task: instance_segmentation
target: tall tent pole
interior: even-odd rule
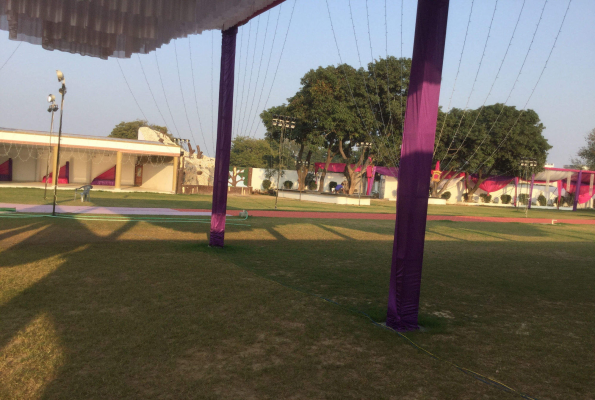
[[[232,128],[235,59],[238,28],[235,26],[222,32],[222,46],[219,100],[217,136],[215,162],[215,169],[212,208],[212,213],[209,245],[215,247],[224,247],[224,241],[227,198]]]
[[[578,201],[579,201],[580,189],[582,181],[582,170],[580,170],[578,174],[578,177],[577,182],[575,186],[573,207],[573,211],[577,211]],[[568,185],[569,190],[570,189],[570,185]]]
[[[428,178],[431,170],[435,137],[449,4],[449,0],[419,0],[418,4],[410,80],[405,117],[397,193],[396,219],[386,324],[391,328],[403,331],[418,329],[419,298],[430,181]]]

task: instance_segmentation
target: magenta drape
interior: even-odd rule
[[[216,153],[211,224],[209,245],[215,247],[224,247],[224,240],[228,184],[233,112],[234,73],[235,65],[236,43],[238,28],[233,27],[222,32],[222,45],[219,100],[217,135]]]
[[[12,181],[12,167],[13,163],[12,162],[12,158],[9,158],[7,161],[2,164],[0,164],[0,181]]]
[[[367,169],[367,191],[366,193],[369,197],[371,194],[373,185],[376,171],[376,167],[374,166],[368,166]]]
[[[391,176],[396,178],[398,174],[398,168],[396,167],[376,167],[376,172],[380,175]]]
[[[482,182],[479,186],[480,189],[488,193],[491,193],[500,190],[510,184],[515,177],[499,176],[490,176]],[[476,184],[478,180],[478,175],[471,175],[470,179]]]
[[[583,204],[588,202],[593,196],[589,190],[589,185],[584,185],[581,180],[577,181],[572,181],[569,188],[566,181],[566,180],[562,181],[559,181],[559,187],[565,189],[569,193],[574,193],[575,204]],[[578,191],[580,195],[576,196],[577,183],[580,182]],[[581,173],[579,173],[579,179],[582,178]]]
[[[558,180],[560,181],[557,181],[558,197],[558,202],[557,206],[559,210],[561,199],[561,193],[563,186],[562,181]]]
[[[91,184],[94,185],[115,186],[116,166],[115,164],[114,166],[96,177],[92,180]]]
[[[583,171],[579,171],[578,176],[578,178],[576,184],[577,187],[574,192],[575,193],[573,207],[573,211],[576,211],[579,200],[579,198],[581,194],[582,172]]]
[[[327,172],[333,172],[342,173],[345,171],[346,163],[330,163]],[[318,162],[320,163],[315,163],[314,168],[316,174],[319,170],[324,170],[326,164],[323,162]],[[360,166],[354,170],[354,171],[358,172],[363,168]],[[355,168],[355,164],[351,164],[351,168]]]
[[[69,182],[69,162],[66,162],[64,166],[63,166],[59,169],[58,182],[60,184],[68,184]],[[48,179],[48,183],[53,183],[53,172],[50,172],[48,176],[44,176],[42,179],[42,183],[45,183],[47,178]]]
[[[419,0],[418,4],[410,80],[405,118],[397,195],[395,232],[389,289],[388,307],[386,325],[392,328],[403,331],[418,329],[419,299],[430,179],[428,179],[431,170],[438,112],[438,108],[448,13],[449,0]]]

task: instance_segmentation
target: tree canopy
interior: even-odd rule
[[[138,139],[138,132],[139,128],[144,127],[149,127],[154,130],[158,131],[167,135],[171,137],[166,127],[150,124],[144,120],[137,120],[135,121],[125,122],[123,121],[114,127],[112,131],[109,135],[109,137],[117,138],[130,139]]]
[[[233,139],[230,157],[230,165],[240,167],[265,168],[270,166],[271,158],[274,154],[268,141],[264,139],[254,139],[243,136],[238,136]]]
[[[581,165],[587,166],[587,168],[591,170],[595,170],[595,127],[586,137],[586,145],[583,147],[581,147],[578,153],[579,160],[577,160]]]

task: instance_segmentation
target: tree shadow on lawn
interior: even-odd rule
[[[135,222],[111,223],[111,229],[89,230],[89,225],[76,220],[43,219],[36,222],[12,221],[2,225],[2,229],[16,234],[1,242],[0,279],[16,290],[0,290],[0,398],[307,398],[390,398],[395,395],[416,396],[422,386],[429,397],[439,397],[442,392],[461,398],[499,397],[503,394],[419,353],[389,332],[378,328],[344,310],[255,276],[221,257],[222,252],[186,241],[175,240],[178,225],[168,225],[169,232],[156,232],[154,238],[147,240],[145,235],[151,235],[150,225]],[[198,225],[195,230],[204,240],[208,225]]]
[[[48,357],[43,351],[32,355],[18,344],[41,340],[58,353],[51,368],[35,369],[24,377],[16,368],[4,368],[9,385],[0,385],[0,397],[15,397],[13,391],[28,390],[23,397],[64,398],[120,398],[175,397],[232,398],[334,397],[387,398],[395,395],[416,396],[422,386],[427,397],[480,398],[504,398],[508,395],[473,381],[466,376],[409,348],[402,340],[341,309],[257,277],[259,276],[336,300],[342,305],[384,314],[392,246],[391,240],[359,240],[344,234],[337,239],[290,240],[279,232],[296,224],[311,224],[330,235],[346,231],[341,221],[268,219],[250,220],[251,227],[229,226],[226,249],[209,249],[205,243],[209,224],[104,223],[108,228],[95,231],[77,220],[47,220],[21,227],[15,222],[9,227],[23,237],[1,251],[0,274],[14,268],[19,276],[54,263],[51,270],[0,304],[0,346],[9,362]],[[421,302],[424,321],[437,326],[440,335],[423,335],[416,340],[465,366],[495,376],[529,393],[543,393],[543,375],[562,382],[547,394],[589,393],[587,378],[576,371],[592,362],[581,348],[581,342],[550,331],[561,323],[582,339],[592,325],[575,323],[583,319],[593,281],[584,260],[560,266],[534,265],[511,249],[516,245],[483,237],[474,243],[436,240],[427,242]],[[372,224],[348,222],[347,227],[365,233],[392,232],[394,225],[390,220]],[[522,243],[527,255],[542,255],[544,246],[556,249],[549,241]],[[509,336],[527,322],[532,336],[511,341]],[[38,316],[47,316],[50,333],[36,331]],[[553,342],[560,344],[550,351],[547,364],[541,363],[541,352]],[[567,365],[571,353],[576,363],[559,372],[553,365]],[[43,378],[46,384],[28,389],[26,383]],[[181,234],[194,234],[193,240],[179,239]],[[509,365],[522,359],[521,371]],[[267,232],[268,240],[259,239],[259,230]],[[483,254],[484,262],[476,263],[476,254]],[[486,262],[486,253],[495,258],[495,262]],[[588,249],[576,253],[588,258]],[[569,251],[578,249],[571,242]]]

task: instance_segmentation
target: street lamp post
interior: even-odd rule
[[[279,188],[281,171],[282,153],[282,145],[283,145],[285,129],[289,129],[293,130],[296,125],[296,118],[282,115],[273,114],[273,126],[281,127],[281,131],[279,147],[279,158],[277,180],[277,187],[275,203],[275,209],[277,209],[278,197],[280,186]]]
[[[54,177],[54,197],[52,215],[55,216],[55,212],[57,199],[57,188],[59,175],[60,165],[60,148],[62,128],[63,115],[64,103],[64,99],[66,92],[65,79],[63,73],[59,70],[56,71],[58,80],[62,85],[58,92],[62,95],[61,99],[60,116],[59,131],[58,135],[57,152],[57,170]]]
[[[527,196],[526,200],[527,202],[525,206],[525,216],[528,217],[528,212],[530,201],[531,203],[529,184],[528,186],[528,181],[529,169],[531,169],[531,173],[533,173],[534,169],[537,165],[537,160],[533,158],[526,158],[524,157],[520,159],[520,165],[523,170],[524,168],[525,176],[525,183],[527,186]],[[521,194],[522,192],[522,185],[521,187]]]
[[[50,104],[47,111],[51,113],[51,123],[50,127],[49,146],[49,150],[51,150],[51,145],[53,129],[54,119],[54,113],[58,110],[58,106],[55,103],[55,97],[53,94],[49,94],[47,99]],[[50,153],[48,150],[48,156],[46,164],[45,186],[44,193],[44,200],[48,199],[47,198],[47,186],[49,179],[49,169]]]

